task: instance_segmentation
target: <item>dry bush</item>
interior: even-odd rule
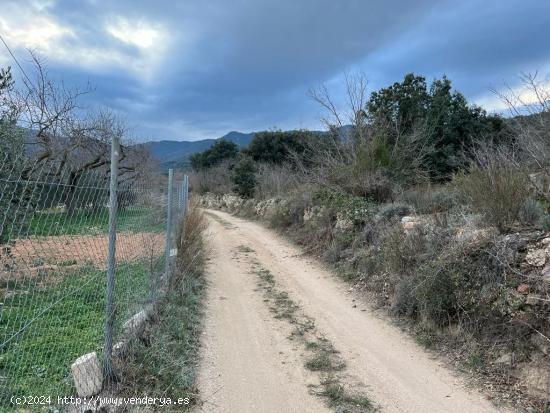
[[[207,223],[203,213],[195,200],[191,200],[184,222],[179,226],[177,236],[178,240],[178,253],[176,263],[177,270],[174,278],[179,278],[187,276],[201,276],[204,269],[204,257],[203,234],[207,227]]]
[[[388,172],[391,168],[381,167],[379,163],[385,160],[377,160],[376,157],[385,158],[384,153],[379,153],[370,147],[374,144],[364,142],[358,147],[354,142],[342,140],[338,137],[327,137],[322,143],[312,144],[306,150],[306,156],[302,155],[307,161],[296,160],[303,181],[318,187],[337,192],[343,192],[381,202],[387,202],[394,198],[396,182]]]
[[[368,99],[367,92],[367,79],[363,73],[345,75],[345,88],[347,96],[347,109],[339,109],[325,84],[310,91],[311,98],[327,111],[329,116],[323,120],[328,129],[329,133],[317,142],[311,142],[302,157],[308,161],[295,160],[305,178],[316,186],[334,191],[343,191],[356,196],[364,197],[380,202],[392,201],[399,186],[423,182],[430,178],[424,166],[426,157],[431,149],[426,144],[420,128],[405,136],[400,136],[396,139],[390,140],[384,131],[376,131],[369,125],[365,110]]]
[[[278,206],[269,217],[269,223],[273,228],[284,229],[291,227],[298,227],[304,225],[304,215],[306,210],[312,206],[312,201],[311,192],[307,191],[297,192],[287,197],[287,201],[285,203]]]
[[[387,230],[383,236],[381,248],[386,276],[382,281],[389,284],[390,290],[392,311],[400,315],[404,315],[415,320],[438,326],[460,323],[463,328],[477,329],[477,323],[497,318],[502,314],[492,314],[492,306],[495,296],[489,292],[502,286],[504,271],[513,264],[513,256],[508,253],[509,246],[505,243],[495,243],[488,239],[476,245],[460,242],[454,237],[454,227],[428,225],[419,226],[407,233],[402,230],[398,224]]]
[[[195,190],[200,194],[211,193],[221,195],[232,192],[233,184],[231,180],[231,162],[225,161],[213,167],[194,172],[190,177],[190,184],[193,190]]]
[[[462,174],[455,177],[454,182],[460,194],[478,211],[484,214],[487,220],[503,232],[509,231],[518,219],[522,205],[530,195],[531,187],[527,175],[515,159],[514,155],[504,148],[484,147],[477,150],[474,155],[474,161],[468,174]]]
[[[396,224],[385,228],[381,244],[381,253],[383,255],[387,272],[393,274],[406,274],[418,264],[428,249],[426,242],[426,237],[422,234],[422,230],[418,228],[408,234],[404,232],[400,224]]]
[[[456,192],[448,186],[434,187],[430,185],[423,186],[419,186],[408,189],[402,192],[398,197],[399,200],[414,207],[415,211],[420,214],[430,214],[447,212],[455,206],[457,205],[458,201]]]
[[[285,198],[296,191],[303,183],[301,175],[294,170],[294,166],[290,164],[279,165],[262,163],[257,166],[257,173],[256,198],[260,199],[279,198]]]

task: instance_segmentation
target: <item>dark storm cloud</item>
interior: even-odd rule
[[[89,102],[113,107],[126,117],[137,135],[159,139],[169,139],[218,136],[231,129],[248,131],[278,126],[283,128],[317,126],[318,109],[307,97],[307,90],[323,81],[334,82],[347,69],[362,69],[371,80],[371,87],[376,88],[399,79],[404,73],[412,71],[431,77],[447,74],[472,99],[486,94],[488,87],[506,79],[513,83],[518,72],[548,68],[550,53],[545,43],[550,33],[550,2],[543,0],[472,0],[460,1],[422,0],[418,1],[398,0],[312,0],[160,1],[43,1],[11,2],[7,10],[27,22],[44,16],[70,33],[54,38],[55,47],[44,51],[51,71],[76,84],[91,81],[96,91],[88,97]],[[12,39],[20,55],[25,42]]]
[[[520,72],[542,70],[550,71],[550,51],[547,40],[550,33],[550,2],[536,0],[514,1],[465,1],[454,7],[437,7],[423,24],[413,27],[397,38],[386,48],[366,58],[365,67],[375,69],[377,81],[382,83],[399,78],[406,72],[412,71],[432,77],[447,74],[463,92],[472,97],[487,94],[488,88],[501,85],[504,80],[511,84],[515,83]]]

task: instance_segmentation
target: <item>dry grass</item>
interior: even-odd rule
[[[204,268],[206,256],[203,241],[203,233],[206,228],[206,221],[200,210],[194,203],[190,206],[188,216],[178,232],[178,254],[176,260],[176,268],[170,280],[166,296],[156,304],[153,320],[141,335],[133,340],[124,359],[119,361],[121,381],[115,389],[117,394],[131,396],[147,394],[152,397],[170,397],[174,399],[182,397],[190,397],[191,405],[174,407],[166,406],[163,411],[179,412],[189,408],[198,402],[198,391],[196,387],[196,378],[202,322],[203,300],[205,289]]]
[[[531,186],[526,173],[521,168],[514,159],[514,155],[501,148],[480,148],[475,155],[475,160],[468,174],[463,174],[456,177],[454,181],[457,188],[464,197],[476,210],[485,215],[486,219],[493,224],[503,232],[510,231],[513,226],[519,219],[522,206],[528,198],[531,192]]]

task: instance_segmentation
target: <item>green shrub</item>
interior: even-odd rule
[[[318,138],[317,133],[305,130],[280,131],[271,131],[257,132],[245,152],[257,162],[263,162],[273,164],[281,164],[293,161],[293,155],[302,156],[306,150],[309,142],[316,142]]]
[[[275,210],[269,217],[269,225],[274,228],[279,229],[285,229],[291,226],[294,222],[291,215],[289,210],[285,207],[280,207]]]
[[[419,267],[416,273],[416,284],[413,291],[418,307],[418,311],[421,317],[440,325],[448,321],[454,317],[458,309],[455,293],[461,286],[461,280],[464,274],[458,269],[450,268],[437,261],[430,261]]]
[[[403,277],[395,284],[392,306],[392,312],[396,314],[404,316],[415,319],[418,311],[418,303],[414,293],[414,289],[416,285],[415,280],[411,275],[407,277]]]
[[[234,186],[234,191],[240,196],[244,198],[251,198],[254,196],[256,184],[256,178],[255,174],[256,170],[254,162],[249,157],[243,157],[235,166],[233,172],[232,179]]]
[[[521,206],[519,213],[519,218],[522,223],[532,225],[541,225],[545,214],[544,208],[542,206],[539,202],[529,197]]]
[[[359,225],[364,223],[373,215],[374,209],[373,205],[366,200],[365,198],[351,195],[347,193],[341,192],[323,190],[314,193],[312,198],[314,202],[321,206],[334,210],[343,214],[344,218],[348,219],[356,225]]]
[[[390,220],[396,217],[401,217],[412,213],[412,210],[411,206],[406,204],[397,202],[397,203],[386,204],[381,207],[378,212],[376,216],[377,220],[378,219]]]

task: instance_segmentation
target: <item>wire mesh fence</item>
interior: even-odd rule
[[[0,411],[16,410],[18,406],[13,403],[13,397],[48,396],[54,398],[74,395],[89,396],[97,393],[104,383],[110,360],[109,353],[119,351],[124,342],[146,317],[147,308],[163,294],[171,268],[170,261],[175,252],[171,244],[176,228],[188,206],[187,178],[177,182],[160,175],[143,180],[126,180],[114,177],[116,208],[111,208],[109,181],[113,174],[87,171],[71,182],[71,176],[51,176],[50,165],[31,159],[26,155],[4,154],[0,169]],[[109,214],[111,210],[116,221],[116,227],[111,227],[111,234],[116,235],[114,254],[115,261],[112,298],[107,293],[109,245],[113,246],[114,237],[109,238]],[[106,347],[106,338],[112,336]]]

